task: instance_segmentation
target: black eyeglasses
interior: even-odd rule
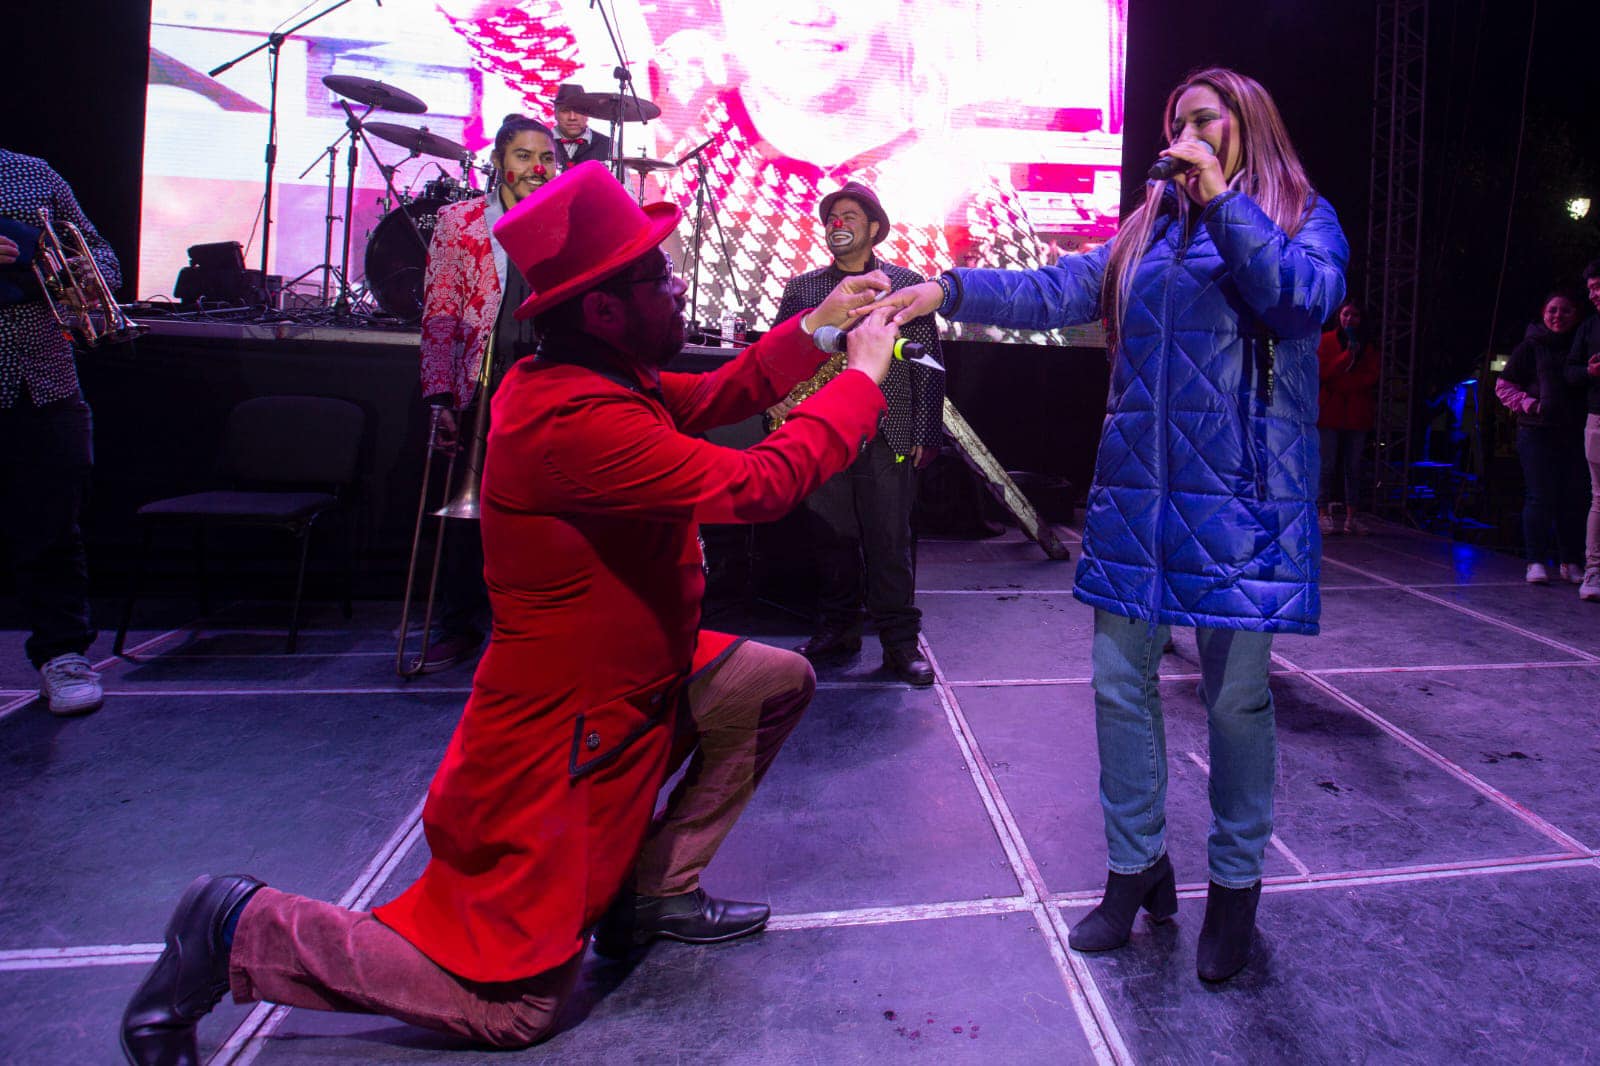
[[[671,256],[663,253],[665,264],[662,273],[646,277],[617,280],[606,287],[618,287],[645,284],[661,285],[670,283],[674,276],[674,264]]]

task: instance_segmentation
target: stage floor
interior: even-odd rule
[[[590,959],[568,1030],[526,1053],[490,1053],[380,1018],[222,1005],[199,1029],[212,1062],[307,1063],[1086,1063],[1578,1061],[1599,1055],[1600,745],[1600,606],[1579,602],[1574,586],[1527,587],[1520,561],[1386,527],[1372,538],[1331,538],[1325,551],[1323,635],[1275,643],[1280,782],[1256,951],[1246,972],[1220,988],[1201,985],[1193,961],[1205,891],[1206,741],[1192,635],[1181,630],[1163,669],[1170,763],[1169,840],[1183,901],[1175,924],[1137,927],[1126,950],[1090,957],[1066,949],[1066,931],[1098,897],[1105,875],[1088,664],[1091,612],[1070,597],[1072,570],[1018,539],[921,544],[918,586],[937,686],[916,692],[885,677],[871,638],[855,666],[822,672],[817,699],[705,879],[712,893],[771,902],[776,916],[763,936],[713,948],[659,943],[631,966]],[[192,627],[181,604],[148,601],[139,616],[181,627],[134,633],[135,661],[106,661],[107,706],[87,719],[55,720],[37,703],[16,627],[0,634],[0,800],[9,821],[0,852],[0,1061],[45,1064],[117,1062],[116,1023],[182,888],[198,873],[250,872],[283,889],[364,907],[394,896],[422,867],[421,798],[470,683],[467,669],[405,684],[391,673],[397,604],[359,603],[354,624],[318,606],[296,657],[282,654],[283,604],[235,605]],[[729,607],[714,623],[788,646],[805,636],[803,621],[769,604]]]

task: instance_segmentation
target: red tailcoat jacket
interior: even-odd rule
[[[432,859],[419,881],[375,914],[447,971],[474,981],[507,981],[531,977],[572,958],[631,870],[664,779],[683,680],[733,641],[697,630],[704,582],[697,524],[769,521],[784,514],[854,459],[884,409],[882,393],[866,374],[845,372],[793,412],[782,428],[746,451],[719,447],[691,435],[759,413],[817,370],[822,357],[791,318],[724,368],[708,375],[662,374],[660,399],[578,366],[525,358],[509,372],[495,395],[482,491],[482,536],[495,626],[470,697],[429,791],[423,818]]]

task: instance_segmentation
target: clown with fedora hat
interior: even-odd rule
[[[804,502],[817,569],[819,617],[813,636],[797,649],[816,664],[852,659],[861,649],[863,622],[869,616],[881,643],[883,668],[908,683],[923,688],[935,682],[932,668],[918,650],[921,614],[914,601],[911,516],[917,485],[916,470],[932,460],[943,440],[944,373],[923,365],[897,361],[881,385],[887,404],[878,435],[847,472],[827,481]],[[786,286],[777,318],[790,316],[852,277],[880,271],[897,291],[923,282],[920,273],[882,260],[876,249],[890,235],[891,219],[871,187],[853,179],[820,199],[818,212],[832,264],[794,277]],[[937,326],[930,314],[907,322],[902,333],[937,358],[940,348]],[[808,394],[838,368],[829,365],[795,394]],[[793,396],[769,412],[775,422],[785,416]]]
[[[789,511],[821,482],[846,467],[877,428],[895,333],[885,311],[864,310],[889,284],[882,274],[853,277],[715,372],[696,376],[661,369],[683,344],[685,286],[658,245],[680,219],[675,205],[639,206],[598,162],[563,173],[506,212],[493,231],[531,291],[515,312],[539,325],[540,350],[511,368],[495,394],[480,508],[486,572],[495,628],[422,813],[432,858],[420,878],[396,899],[368,914],[281,892],[247,876],[200,877],[182,898],[166,930],[166,948],[123,1015],[123,1046],[132,1063],[197,1062],[195,1025],[230,986],[236,1000],[384,1014],[495,1046],[521,1047],[544,1039],[576,984],[590,929],[599,952],[625,954],[657,938],[711,944],[760,931],[769,908],[710,897],[699,879],[815,692],[814,672],[799,654],[699,629],[704,577],[697,524],[769,521]],[[793,413],[783,428],[746,452],[718,446],[695,435],[754,415],[816,370],[823,357],[807,333],[853,322],[846,370]],[[658,791],[691,752],[694,763],[653,822]]]

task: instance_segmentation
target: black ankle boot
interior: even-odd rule
[[[245,875],[197,878],[181,897],[165,932],[165,949],[130,1000],[121,1022],[121,1040],[127,1060],[135,1066],[195,1066],[199,1061],[194,1025],[218,1003],[229,986],[229,947],[223,943],[223,931],[229,919],[263,884]]]
[[[1175,876],[1168,856],[1164,852],[1154,865],[1137,874],[1108,873],[1106,889],[1101,903],[1071,930],[1068,941],[1073,949],[1089,952],[1110,950],[1123,946],[1128,940],[1134,920],[1141,905],[1158,923],[1171,918],[1177,911]]]
[[[1248,962],[1261,886],[1259,881],[1247,888],[1233,889],[1210,882],[1204,919],[1197,950],[1197,973],[1203,980],[1214,982],[1225,981],[1240,971]]]

